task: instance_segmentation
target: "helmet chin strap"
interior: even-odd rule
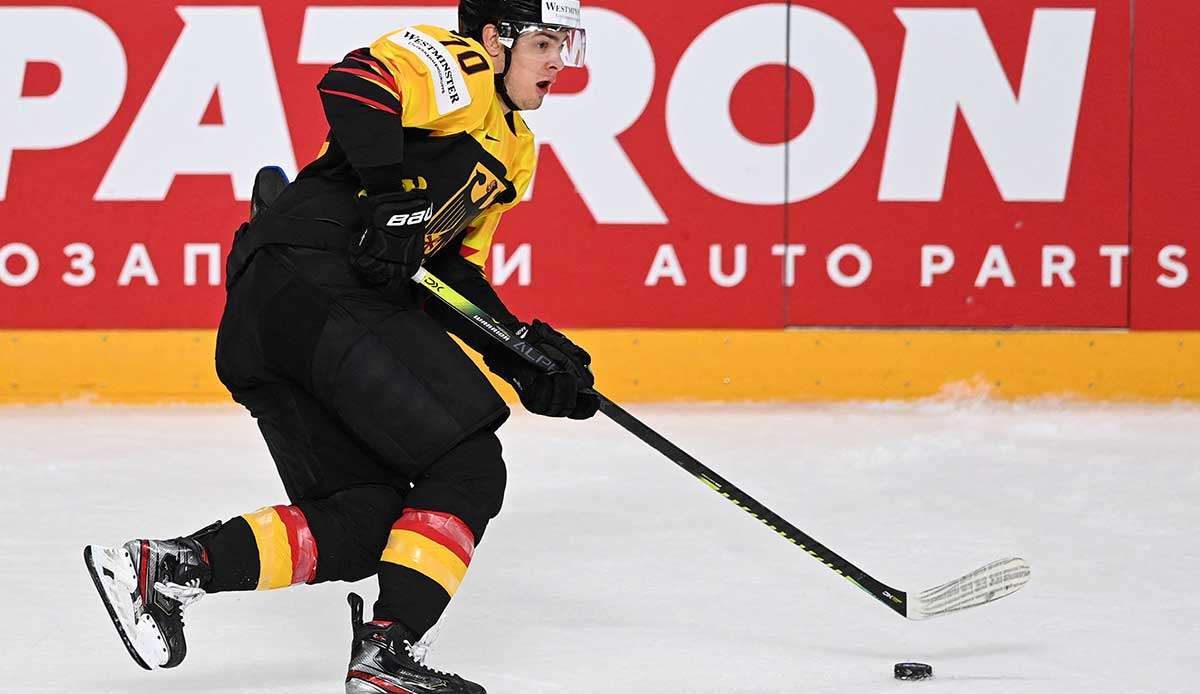
[[[521,111],[522,109],[514,103],[507,91],[507,86],[505,80],[512,62],[512,49],[507,46],[503,46],[505,53],[505,68],[503,72],[495,74],[495,86],[496,92],[501,98],[505,105],[512,111]]]

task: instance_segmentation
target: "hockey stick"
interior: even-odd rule
[[[995,561],[960,578],[911,596],[878,581],[788,522],[663,437],[598,392],[601,410],[615,422],[683,468],[707,486],[723,496],[899,614],[910,619],[918,620],[947,614],[987,603],[1015,592],[1030,579],[1030,567],[1023,559],[1012,558]],[[432,294],[520,356],[538,367],[548,370],[557,367],[553,361],[509,331],[472,302],[422,268],[413,279],[427,288]],[[267,167],[256,176],[253,212],[271,203],[287,183],[286,175],[277,167]]]
[[[900,615],[916,621],[943,615],[988,603],[1015,592],[1030,579],[1030,566],[1021,558],[1011,558],[995,561],[955,580],[913,595],[882,583],[803,532],[672,443],[597,391],[600,402],[600,410],[612,420],[686,470],[704,484],[735,504]],[[506,347],[529,362],[545,370],[556,368],[555,362],[506,328],[468,299],[422,268],[412,279]]]

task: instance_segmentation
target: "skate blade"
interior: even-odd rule
[[[84,548],[84,560],[89,573],[114,626],[131,656],[140,667],[147,670],[160,668],[167,661],[168,651],[159,629],[150,616],[140,609],[141,601],[138,595],[138,582],[131,558],[123,547],[110,548],[101,546],[89,545]]]

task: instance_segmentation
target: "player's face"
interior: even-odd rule
[[[512,49],[512,64],[509,68],[505,83],[510,97],[522,110],[537,110],[548,95],[564,66],[561,53],[562,44],[566,37],[564,32],[541,31],[519,37]]]

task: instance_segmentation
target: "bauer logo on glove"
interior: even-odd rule
[[[424,259],[425,238],[427,225],[433,214],[432,205],[422,194],[416,191],[378,195],[367,195],[360,193],[357,198],[362,218],[367,229],[350,245],[350,263],[371,286],[384,286],[389,289],[407,288],[406,282],[419,270]]]
[[[392,216],[385,225],[391,227],[413,226],[426,223],[432,219],[432,207],[430,206],[423,213],[419,212],[407,214],[397,214]]]

